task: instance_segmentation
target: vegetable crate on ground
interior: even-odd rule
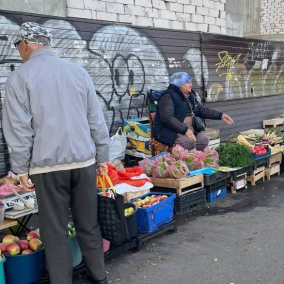
[[[276,153],[275,153],[270,156],[269,159],[267,167],[265,169],[265,175],[268,181],[269,180],[270,180],[272,175],[276,174],[280,175],[280,173],[282,158],[283,155],[281,151]]]
[[[204,177],[204,182],[205,188],[220,181],[226,180],[226,179],[230,178],[230,172],[215,171],[217,172],[214,173],[209,175],[205,174]]]
[[[236,193],[236,191],[242,188],[247,188],[247,175],[251,170],[252,167],[251,166],[248,166],[244,167],[234,171],[231,171],[231,176],[229,185],[231,189],[231,193]]]
[[[266,167],[263,166],[259,167],[251,172],[249,174],[247,178],[248,181],[252,183],[250,184],[253,186],[255,186],[257,181],[261,179],[264,181],[265,179],[265,168]]]
[[[131,240],[120,245],[115,247],[116,246],[111,247],[109,251],[104,254],[105,258],[105,260],[109,260],[113,259],[118,256],[121,255],[126,252],[130,250],[137,251],[137,247],[138,241],[137,243],[137,238],[135,238]]]
[[[177,232],[177,225],[175,220],[174,219],[160,227],[156,230],[153,232],[143,234],[139,234],[137,238],[137,251],[140,251],[145,245],[147,241],[153,238],[165,233],[166,232],[174,233]]]
[[[283,155],[281,151],[280,151],[276,153],[273,153],[269,158],[267,167],[269,168],[270,167],[274,164],[279,163],[279,165],[282,161],[282,157]]]
[[[279,177],[280,173],[280,163],[276,163],[272,165],[270,166],[272,167],[267,168],[269,167],[265,168],[265,173],[267,180],[270,180],[272,175],[277,174]]]
[[[223,179],[205,187],[206,192],[206,196],[207,202],[211,203],[223,198],[226,197],[226,179]]]
[[[164,195],[167,195],[167,198],[154,205],[153,205],[148,208],[143,208],[137,207],[137,224],[139,233],[146,233],[153,232],[166,223],[170,222],[173,218],[174,199],[177,197],[174,193],[165,193]],[[140,200],[150,195],[163,195],[162,193],[158,192],[153,192],[145,194],[139,197]],[[133,199],[130,203],[134,203],[137,199]]]
[[[163,178],[152,178],[153,183],[156,188],[156,191],[167,192],[175,193],[178,197],[188,193],[199,189],[204,188],[204,177],[201,173],[201,175],[197,175],[192,177],[187,177],[179,179]]]
[[[196,190],[191,192],[189,192],[176,198],[175,201],[174,208],[176,213],[178,214],[182,214],[189,213],[193,211],[201,208],[205,206],[206,202],[206,191],[203,187],[203,189]]]

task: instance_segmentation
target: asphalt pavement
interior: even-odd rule
[[[254,187],[250,187],[246,190],[239,190],[235,194],[227,193],[227,197],[211,204],[207,204],[205,208],[194,213],[177,216],[178,232],[173,234],[166,233],[148,241],[145,247],[139,252],[135,253],[131,251],[125,253],[106,263],[107,276],[110,284],[234,284],[284,284],[284,261],[283,257],[284,245],[284,174],[279,177],[273,176],[271,181],[260,182]],[[85,278],[84,273],[74,276],[74,284],[90,283]]]

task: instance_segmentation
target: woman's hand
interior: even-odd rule
[[[190,129],[189,128],[185,134],[187,137],[195,141],[196,141],[196,138],[192,130]]]
[[[222,120],[226,122],[228,124],[234,124],[234,122],[232,118],[228,115],[227,114],[223,114],[222,116]]]

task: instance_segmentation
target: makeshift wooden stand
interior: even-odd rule
[[[280,173],[280,163],[277,163],[275,164],[270,167],[265,169],[265,173],[267,180],[270,180],[272,175],[276,174],[277,173],[279,177]]]
[[[253,171],[247,178],[248,181],[251,182],[251,186],[255,186],[257,181],[261,179],[264,181],[265,179],[265,167],[263,166],[261,167],[260,167]]]
[[[283,156],[282,152],[278,152],[273,154],[269,157],[268,167],[265,168],[265,173],[267,180],[270,180],[272,175],[276,174],[280,175],[280,165],[282,161],[282,156]]]
[[[247,188],[247,173],[243,173],[241,174],[240,174],[234,177],[231,177],[230,183],[231,191],[232,194],[236,193],[236,191],[242,188],[248,189]],[[243,179],[244,181],[243,186],[241,186],[239,187],[238,183],[240,183]]]
[[[202,173],[201,175],[197,175],[192,177],[188,177],[179,179],[163,178],[152,178],[153,183],[155,187],[159,187],[169,189],[169,192],[174,190],[177,196],[181,196],[187,193],[198,190],[199,189],[204,188],[204,178]]]

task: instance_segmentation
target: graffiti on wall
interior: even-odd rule
[[[219,77],[225,76],[226,79],[224,84],[214,82],[210,84],[207,89],[208,96],[207,101],[212,102],[220,100],[225,100],[245,98],[266,96],[280,94],[284,94],[284,79],[283,75],[284,65],[277,66],[276,64],[280,57],[281,50],[277,47],[273,52],[269,52],[269,47],[271,42],[267,41],[263,43],[248,42],[248,52],[244,54],[243,59],[241,53],[234,55],[231,54],[227,51],[222,51],[218,53],[219,62],[215,65],[217,66],[216,71]]]
[[[249,42],[245,53],[233,52],[223,50],[210,57],[202,53],[201,49],[192,44],[184,47],[183,52],[173,55],[164,53],[163,47],[139,30],[128,26],[110,24],[100,25],[94,24],[85,29],[84,23],[79,28],[75,22],[59,19],[46,19],[43,23],[50,31],[52,38],[52,48],[60,57],[79,64],[88,71],[93,80],[110,132],[115,131],[122,123],[122,119],[126,118],[131,94],[146,93],[151,89],[162,90],[167,87],[170,74],[181,69],[189,72],[198,88],[207,90],[207,102],[213,102],[219,100],[226,100],[284,93],[284,65],[278,66],[281,50],[280,48],[276,48],[273,53],[269,52],[270,42],[259,43]],[[13,21],[11,17],[7,18],[4,13],[0,18],[0,84],[1,98],[5,98],[5,83],[10,73],[22,63],[17,50],[11,45],[15,38],[21,23]],[[217,74],[220,80],[215,82],[212,81],[213,73]],[[134,110],[133,117],[137,116],[136,110]],[[213,62],[217,60],[217,64],[213,67]]]

